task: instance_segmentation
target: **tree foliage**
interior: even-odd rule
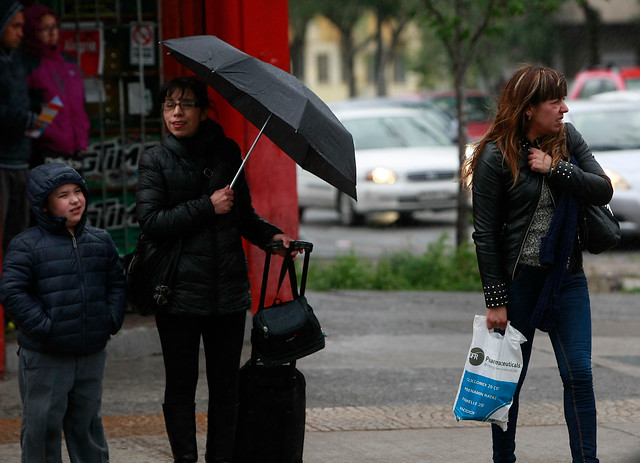
[[[504,20],[512,21],[529,11],[539,8],[543,11],[549,11],[558,7],[562,0],[422,0],[425,22],[435,33],[440,40],[447,54],[453,75],[457,102],[459,163],[461,168],[465,158],[467,141],[466,94],[466,76],[483,37],[500,33],[500,30],[509,24]],[[468,240],[468,231],[469,201],[464,186],[460,183],[458,199],[458,213],[456,227],[456,242],[459,246]]]

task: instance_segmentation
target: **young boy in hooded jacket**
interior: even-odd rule
[[[32,169],[27,177],[28,197],[38,224],[13,238],[4,259],[0,283],[0,302],[19,326],[19,385],[23,407],[21,427],[22,462],[61,461],[61,441],[63,429],[71,462],[103,462],[110,461],[100,413],[107,340],[122,327],[126,303],[124,275],[114,243],[105,230],[86,225],[87,217],[86,207],[87,187],[79,173],[64,163],[48,163]]]

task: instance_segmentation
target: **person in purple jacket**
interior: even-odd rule
[[[84,95],[82,74],[73,57],[60,51],[60,19],[55,11],[43,5],[36,5],[25,9],[24,42],[24,64],[27,71],[27,82],[32,103],[41,106],[46,104],[55,97],[59,97],[63,105],[53,120],[44,130],[41,136],[32,142],[31,168],[50,161],[65,162],[81,172],[82,166],[80,153],[86,149],[88,143],[90,124],[84,105]]]

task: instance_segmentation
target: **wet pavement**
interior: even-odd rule
[[[474,313],[483,313],[483,299],[480,293],[339,291],[306,293],[328,335],[326,349],[297,362],[307,381],[307,412],[304,461],[308,463],[437,462],[490,462],[491,446],[489,424],[468,422],[457,423],[451,410],[469,346]],[[111,340],[104,382],[103,419],[110,447],[111,462],[170,462],[171,457],[161,412],[164,377],[159,343],[152,319],[128,315],[123,330]],[[599,456],[602,463],[640,463],[640,297],[636,294],[601,294],[592,294],[593,342],[593,368],[599,420],[598,437]],[[528,376],[522,391],[517,448],[518,461],[533,463],[571,461],[562,409],[562,388],[550,342],[544,333],[537,332]],[[0,382],[0,462],[19,462],[19,427],[20,407],[16,373],[15,342],[9,334],[6,380]],[[204,449],[206,418],[206,380],[202,373],[197,395],[200,449]],[[249,356],[250,345],[245,341],[244,358]]]

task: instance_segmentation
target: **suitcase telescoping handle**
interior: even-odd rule
[[[305,291],[310,254],[313,248],[313,243],[306,241],[296,240],[290,242],[289,251],[304,249],[304,260],[299,293],[298,289],[294,262],[292,256],[288,252],[283,260],[276,295],[276,299],[285,276],[288,270],[293,299],[304,295]],[[271,254],[273,251],[286,249],[281,241],[267,244],[265,251],[266,252],[261,291],[259,300],[258,311],[264,308]]]
[[[310,253],[313,249],[313,243],[308,241],[298,240],[292,240],[288,249],[292,251],[295,250],[303,250]],[[276,242],[269,243],[265,246],[267,250],[282,250],[286,249],[282,241],[278,241]]]

